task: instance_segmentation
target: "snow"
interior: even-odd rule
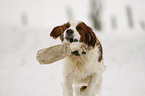
[[[145,50],[145,37],[144,39],[145,34],[139,33],[118,34],[117,33],[115,34],[107,35],[108,38],[105,38],[104,43],[104,50],[105,50],[104,54],[105,60],[105,64],[108,64],[108,66],[104,76],[103,96],[144,96],[145,92],[145,86],[144,79],[145,81],[144,70],[145,70],[144,66]],[[111,37],[112,39],[109,38]]]
[[[2,33],[1,38],[0,70],[0,96],[58,96],[62,96],[62,85],[61,87],[62,79],[62,70],[63,60],[55,62],[55,63],[47,65],[41,65],[37,62],[36,57],[37,50],[61,43],[59,39],[55,40],[49,37],[49,33],[52,29],[43,29],[23,27],[12,26],[14,27],[6,26],[0,26],[0,32]],[[102,42],[104,51],[104,59],[106,66],[107,64],[107,69],[103,75],[104,79],[103,81],[102,96],[145,96],[145,78],[144,74],[145,70],[144,64],[145,60],[145,32],[140,32],[130,31],[130,33],[128,29],[126,33],[116,32],[117,33],[111,32],[106,32],[97,34]]]
[[[50,95],[52,92],[52,96],[54,94],[58,95],[59,94],[54,91],[62,88],[57,87],[60,86],[59,82],[60,80],[59,79],[61,75],[61,71],[58,71],[62,69],[60,65],[53,64],[53,66],[51,65],[47,66],[38,64],[38,62],[36,60],[36,56],[37,50],[43,47],[48,47],[52,45],[51,40],[48,36],[48,32],[47,30],[35,29],[34,30],[30,28],[16,28],[17,31],[21,32],[23,31],[24,35],[23,33],[24,38],[20,37],[22,36],[12,37],[13,38],[17,38],[17,42],[12,41],[11,39],[11,37],[6,47],[5,45],[0,48],[5,49],[5,51],[1,52],[0,59],[0,96],[45,96],[46,94]],[[7,38],[8,40],[11,35],[10,32],[6,29],[10,29],[11,31],[11,28],[7,27],[1,27],[0,29],[2,29],[1,32],[7,35],[4,36],[10,36]],[[25,42],[20,43],[22,39]],[[2,41],[1,45],[5,44]],[[14,42],[15,43],[17,43],[17,46],[15,46]],[[8,53],[4,52],[7,51],[8,51]],[[21,47],[17,47],[18,45]],[[10,44],[13,43],[13,45]],[[18,35],[20,34],[15,34]],[[54,72],[52,71],[55,70]],[[9,43],[9,47],[8,45]]]

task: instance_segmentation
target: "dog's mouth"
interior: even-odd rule
[[[65,36],[67,37],[65,37],[67,41],[71,43],[76,42],[78,42],[78,40],[73,38],[74,37]]]
[[[66,36],[65,38],[68,42],[72,43],[74,40],[72,36]]]

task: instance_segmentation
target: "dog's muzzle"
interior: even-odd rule
[[[71,44],[74,40],[72,36],[66,36],[66,38],[65,36],[66,40],[70,42]]]
[[[71,43],[74,42],[78,42],[78,40],[73,38],[75,37],[73,36],[74,32],[72,29],[68,29],[66,32],[66,34],[65,39]]]

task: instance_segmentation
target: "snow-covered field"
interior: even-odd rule
[[[43,29],[11,26],[4,26],[0,25],[0,46],[1,44],[0,51],[0,96],[62,96],[62,85],[61,87],[62,79],[62,70],[63,60],[54,63],[49,65],[40,65],[36,60],[36,56],[37,50],[43,48],[62,43],[58,40],[54,40],[48,36],[51,28],[47,29]],[[126,32],[105,32],[98,34],[98,36],[102,42],[104,51],[104,61],[107,66],[107,70],[105,72],[103,76],[104,78],[103,83],[102,96],[144,96],[145,94],[145,36],[145,32],[138,31],[126,30]]]

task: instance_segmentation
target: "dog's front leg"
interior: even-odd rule
[[[73,89],[72,85],[73,81],[73,75],[74,74],[70,73],[66,75],[64,75],[64,79],[63,92],[64,96],[73,96]]]
[[[100,76],[96,74],[92,74],[94,75],[91,75],[87,88],[81,93],[81,96],[92,96],[92,93],[94,89],[100,78]]]

